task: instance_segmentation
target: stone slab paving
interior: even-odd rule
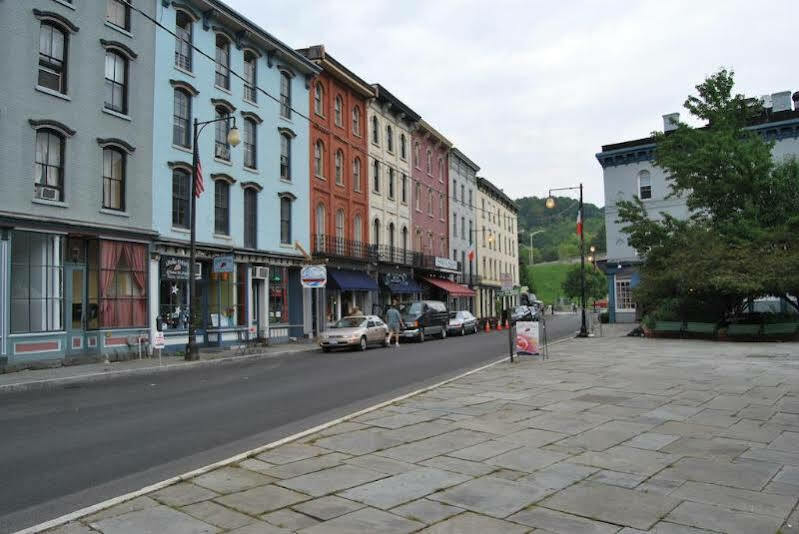
[[[523,357],[517,364],[502,363],[456,381],[230,465],[131,500],[51,530],[48,534],[236,533],[441,533],[640,534],[799,533],[799,346],[795,344],[712,343],[701,341],[609,337],[569,341],[552,347],[549,361]]]

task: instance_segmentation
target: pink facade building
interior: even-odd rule
[[[412,246],[414,251],[425,255],[443,258],[449,258],[448,226],[449,202],[448,193],[449,185],[448,156],[453,144],[425,121],[421,119],[412,135],[412,170],[411,206]]]

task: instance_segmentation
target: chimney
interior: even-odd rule
[[[771,96],[773,104],[772,111],[774,113],[791,110],[791,91],[781,91],[783,92],[773,93]]]
[[[794,109],[798,111],[799,111],[799,91],[798,91],[794,93],[792,98],[794,103]]]
[[[679,122],[679,113],[671,113],[669,114],[663,115],[664,127],[664,132],[668,132],[671,131],[676,130]]]

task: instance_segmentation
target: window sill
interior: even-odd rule
[[[125,114],[114,111],[103,107],[102,112],[115,117],[128,121],[132,121],[132,119],[130,115]]]
[[[291,185],[293,185],[293,182],[289,179],[279,178],[280,182]]]
[[[293,121],[291,117],[287,117],[282,115],[278,115],[281,120],[286,122],[290,124],[293,124]]]
[[[57,331],[47,332],[13,333],[9,333],[7,338],[35,337],[57,336],[66,334],[66,331],[62,330]]]
[[[284,243],[280,243],[280,248],[289,249],[294,250],[294,246],[291,244]]]
[[[221,159],[215,156],[214,159],[217,163],[223,164],[228,166],[232,166],[232,162],[229,160],[227,160]]]
[[[73,5],[69,3],[64,0],[54,0],[55,2],[71,9],[73,10],[77,9]]]
[[[129,212],[106,208],[102,208],[98,211],[101,213],[114,216],[121,217],[129,218],[130,216]]]
[[[71,101],[72,99],[67,95],[51,89],[38,85],[36,85],[35,88],[36,91],[56,97],[66,101]]]
[[[176,233],[188,234],[192,233],[190,229],[186,228],[174,227],[175,226],[171,227],[171,230]]]
[[[342,182],[335,182],[335,185],[338,187],[344,188],[345,186],[346,185]]]
[[[230,241],[233,239],[230,235],[226,235],[214,233],[213,235],[214,239],[218,239],[223,240]]]
[[[249,173],[255,174],[259,176],[260,172],[257,168],[253,168],[245,166],[243,166],[243,170]]]
[[[247,98],[242,97],[242,101],[250,106],[257,108],[260,108],[256,101],[251,100]]]
[[[375,143],[373,140],[371,143],[372,146],[377,147],[378,147],[379,149],[380,145],[379,143]]]
[[[326,119],[326,116],[323,114],[319,113],[315,111],[314,112],[315,115],[324,119]]]
[[[69,208],[70,204],[62,201],[51,201],[40,199],[33,198],[32,201],[33,203],[48,206],[62,208]]]
[[[194,73],[184,68],[177,65],[173,65],[174,69],[180,72],[193,78],[195,78],[196,77]]]
[[[215,88],[216,89],[225,93],[232,96],[232,94],[231,90],[215,84],[214,86]]]
[[[113,24],[108,21],[105,21],[105,26],[106,26],[130,38],[133,38],[133,34],[129,31]]]
[[[193,155],[193,151],[190,147],[186,147],[178,145],[173,144],[171,148]]]
[[[325,181],[327,181],[325,177],[321,175],[316,174],[315,177],[318,179]]]

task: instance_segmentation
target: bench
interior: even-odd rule
[[[799,327],[799,323],[775,323],[771,324],[763,324],[763,335],[766,337],[791,337],[795,335]]]
[[[727,329],[727,335],[730,337],[756,337],[760,332],[760,324],[753,324],[731,323]]]
[[[717,328],[717,323],[696,322],[688,321],[685,325],[684,333],[706,336],[715,336]]]
[[[658,334],[681,334],[683,330],[683,322],[677,321],[656,321],[653,331]]]

